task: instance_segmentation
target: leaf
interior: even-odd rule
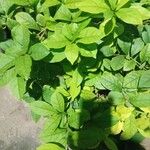
[[[107,137],[108,138],[105,138],[104,142],[108,149],[111,150],[118,150],[117,146],[112,139]]]
[[[93,27],[88,27],[84,29],[80,32],[78,39],[79,38],[80,38],[77,42],[81,43],[88,44],[99,42],[102,37],[102,34],[101,33],[97,28]]]
[[[29,52],[31,56],[34,60],[40,60],[44,58],[48,55],[49,55],[50,52],[49,51],[42,43],[38,43],[34,44],[34,45],[30,47]]]
[[[25,56],[21,56],[17,58],[16,57],[15,64],[15,69],[17,74],[19,74],[19,75],[27,80],[29,78],[31,70],[32,62],[31,57],[28,55],[23,55]]]
[[[73,111],[69,112],[69,116],[68,120],[69,126],[73,127],[71,128],[79,129],[86,121],[90,120],[90,114],[87,110],[81,109],[83,110],[77,109],[75,110],[71,110]]]
[[[3,72],[14,65],[14,59],[16,59],[12,57],[2,53],[0,53],[0,72]]]
[[[131,43],[129,42],[123,41],[119,39],[118,38],[117,42],[122,51],[126,54],[128,54],[130,50],[131,46]]]
[[[97,14],[105,12],[108,8],[108,7],[105,2],[104,0],[82,0],[82,1],[77,3],[76,6],[81,10],[85,12],[94,13],[92,14]]]
[[[109,57],[114,55],[116,51],[117,50],[113,47],[108,46],[104,46],[99,50],[105,55],[103,56]]]
[[[54,91],[50,86],[46,85],[43,87],[43,97],[46,102],[50,103],[51,101],[51,97]]]
[[[54,92],[51,96],[51,101],[50,102],[54,109],[55,109],[59,112],[64,112],[65,108],[64,98],[63,97],[60,93],[56,92]]]
[[[46,9],[53,6],[58,5],[61,3],[57,0],[53,0],[49,1],[50,0],[45,0],[45,1],[42,5],[41,9],[41,13],[42,11],[46,11],[44,10]]]
[[[148,93],[138,93],[140,94],[132,95],[130,97],[130,102],[136,107],[140,107],[138,108],[143,107],[149,107],[150,105],[150,94]]]
[[[111,66],[114,71],[121,70],[119,69],[123,68],[124,64],[124,60],[125,60],[123,55],[118,55],[120,56],[113,57],[110,63],[111,63]],[[118,62],[119,62],[119,63],[118,64]]]
[[[130,117],[125,120],[123,128],[123,133],[122,131],[121,138],[122,140],[126,140],[130,139],[134,136],[137,131],[136,122],[134,116],[135,115],[131,115]]]
[[[146,44],[144,48],[141,50],[140,55],[140,59],[142,62],[147,61],[149,61],[150,59],[150,43],[149,43],[147,44]]]
[[[57,11],[54,17],[56,21],[57,20],[60,20],[71,21],[72,16],[70,11],[69,10],[65,5],[61,5]]]
[[[26,91],[26,81],[21,77],[15,77],[11,78],[11,79],[8,85],[10,88],[12,92],[16,98],[21,100],[23,97]]]
[[[21,25],[18,25],[14,27],[11,32],[13,40],[21,45],[23,50],[27,51],[29,45],[30,39],[30,35],[29,31],[25,26]]]
[[[138,73],[139,72],[133,71],[129,73],[124,77],[123,86],[123,88],[130,91],[130,90],[133,91],[137,90],[139,82],[140,76],[140,74]]]
[[[49,143],[50,142],[54,143],[58,143],[64,146],[65,148],[67,144],[67,134],[68,136],[67,131],[66,129],[60,129],[58,128],[54,131],[56,132],[51,133],[50,135],[44,136],[40,136],[40,139],[45,143]]]
[[[62,118],[63,117],[59,114],[53,114],[53,116],[51,116],[51,117],[47,119],[41,132],[40,133],[41,138],[42,137],[47,137],[52,135],[50,134],[53,134],[57,128],[58,128]]]
[[[118,10],[122,7],[127,3],[130,1],[128,0],[118,0],[117,5],[117,10]]]
[[[139,82],[139,86],[137,87],[142,88],[150,88],[150,71],[148,70],[146,71],[144,71],[141,76]]]
[[[52,143],[48,144],[44,144],[38,147],[36,150],[63,150],[65,149],[61,147],[56,144]]]
[[[28,28],[32,29],[39,30],[39,28],[35,21],[28,13],[24,12],[18,12],[15,16],[16,21],[20,23],[22,25],[26,26]]]
[[[135,69],[136,63],[134,60],[127,60],[127,58],[124,62],[123,72],[124,71],[130,71]]]
[[[129,24],[137,25],[141,25],[142,23],[142,18],[140,12],[139,13],[138,9],[132,8],[122,8],[116,12],[117,17],[123,21]]]
[[[70,44],[70,41],[66,38],[65,37],[65,36],[61,34],[56,33],[50,36],[43,42],[44,44],[45,45],[49,48],[55,48],[56,49],[65,47],[65,46]]]
[[[79,94],[81,90],[81,86],[75,86],[77,85],[73,83],[72,85],[71,83],[70,90],[70,94],[72,98],[73,101]]]
[[[108,94],[108,98],[111,104],[114,105],[118,105],[126,103],[125,102],[125,100],[122,93],[116,91],[112,91]]]
[[[142,34],[142,38],[145,43],[150,43],[150,27],[147,25],[145,25],[145,27],[146,31],[143,31]]]
[[[30,109],[36,114],[43,116],[50,116],[55,114],[56,112],[53,107],[49,104],[43,101],[34,101],[36,102],[31,102],[29,105]]]
[[[131,49],[131,56],[133,56],[140,52],[144,47],[144,43],[141,38],[136,38],[138,39],[134,39]]]
[[[91,89],[83,89],[80,96],[81,96],[82,99],[86,101],[90,100],[90,101],[95,99],[96,97],[96,96]]]
[[[121,83],[117,78],[118,77],[116,77],[110,73],[106,72],[103,73],[103,74],[95,84],[95,87],[99,89],[107,89],[116,91],[120,91],[122,86]]]
[[[71,45],[67,45],[65,51],[66,58],[70,61],[73,66],[74,63],[77,59],[79,54],[79,50],[80,48],[75,44],[69,44]]]

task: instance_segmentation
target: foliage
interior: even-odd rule
[[[41,141],[45,143],[36,150],[62,150],[70,147],[73,149],[97,149],[101,144],[105,144],[109,149],[114,150],[118,149],[114,139],[117,134],[123,140],[131,139],[137,132],[146,137],[150,137],[150,27],[149,23],[150,15],[150,3],[146,0],[0,0],[0,30],[1,34],[0,43],[0,86],[8,85],[12,90],[18,99],[24,99],[29,105],[31,109],[33,118],[37,122],[42,115],[46,118],[45,126],[41,132],[40,137]]]

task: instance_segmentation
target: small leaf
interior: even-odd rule
[[[54,109],[55,109],[59,112],[64,112],[65,108],[64,98],[63,97],[60,93],[56,92],[54,92],[51,97],[51,101],[50,102]]]
[[[79,54],[79,50],[80,48],[75,44],[69,44],[71,45],[67,45],[65,51],[66,58],[70,61],[73,66],[74,63],[77,59]]]
[[[56,20],[61,20],[70,21],[72,16],[71,17],[71,12],[69,10],[65,5],[61,5],[61,6],[57,11],[54,17]]]
[[[150,43],[149,43],[141,50],[140,55],[140,59],[142,62],[147,61],[149,61],[150,59]]]
[[[123,68],[124,64],[124,59],[125,61],[124,56],[120,55],[119,56],[113,57],[111,61],[111,66],[114,71],[121,70],[119,69]],[[118,64],[118,62],[119,62],[119,63]]]
[[[46,85],[43,87],[43,97],[46,102],[50,103],[51,101],[51,97],[54,91],[50,86]]]
[[[43,44],[39,43],[35,44],[34,45],[30,47],[29,52],[30,53],[32,58],[35,60],[40,60],[44,58],[48,55],[49,55],[50,52],[49,51]]]
[[[125,59],[124,64],[123,70],[126,71],[130,71],[135,69],[136,63],[134,60],[126,60]]]

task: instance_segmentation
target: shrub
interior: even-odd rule
[[[45,126],[40,134],[40,138],[43,143],[37,150],[62,150],[68,147],[75,149],[95,149],[105,145],[111,150],[117,150],[117,144],[116,136],[123,140],[127,140],[132,138],[139,133],[145,137],[150,137],[150,45],[150,28],[149,24],[150,14],[150,5],[149,1],[143,0],[44,0],[0,0],[0,23],[1,33],[0,46],[1,50],[0,57],[0,86],[7,84],[12,90],[15,96],[19,99],[24,99],[29,105],[31,109],[33,118],[37,122],[41,116],[46,118]]]

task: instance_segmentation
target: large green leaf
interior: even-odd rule
[[[56,112],[53,107],[49,104],[43,101],[34,101],[36,102],[31,102],[29,105],[32,111],[36,114],[44,116],[50,116],[55,114]]]
[[[31,29],[37,29],[38,31],[39,28],[35,21],[28,13],[24,12],[20,12],[15,15],[16,21],[20,23],[20,24],[25,26]]]
[[[25,26],[21,25],[18,25],[14,27],[11,31],[13,40],[21,45],[22,49],[25,51],[27,51],[29,45],[30,39],[30,35],[29,31]]]
[[[150,94],[148,93],[138,93],[140,94],[132,95],[130,97],[130,102],[136,107],[140,107],[138,108],[143,107],[149,107],[150,105]]]
[[[142,20],[141,13],[137,10],[139,9],[131,8],[121,8],[120,10],[116,12],[117,17],[125,22],[129,24],[139,25],[140,24],[141,25],[142,24]]]
[[[95,14],[101,13],[105,12],[108,8],[108,7],[105,2],[104,0],[81,0],[81,2],[76,3],[76,6],[81,10],[85,12],[87,12]]]

